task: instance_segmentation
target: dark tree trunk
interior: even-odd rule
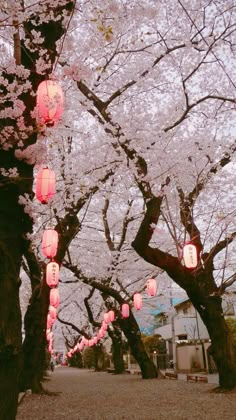
[[[195,308],[199,313],[208,331],[211,340],[213,357],[215,361],[219,374],[219,379],[220,387],[226,389],[230,389],[236,386],[236,363],[232,339],[227,325],[224,318],[221,299],[218,288],[214,281],[213,272],[214,268],[213,263],[215,248],[209,253],[202,255],[204,261],[204,265],[200,263],[196,270],[191,271],[182,265],[178,258],[160,250],[161,249],[149,247],[149,243],[152,237],[153,231],[151,225],[157,223],[160,210],[159,198],[153,198],[147,205],[147,210],[135,239],[132,245],[138,254],[148,262],[162,269],[180,286],[185,290]]]
[[[228,389],[233,389],[236,385],[236,356],[235,351],[228,327],[224,318],[223,314],[221,297],[217,296],[209,296],[204,303],[200,306],[194,302],[194,297],[192,300],[193,305],[195,306],[208,330],[211,342],[212,355],[216,364],[219,375],[219,384],[221,388]]]
[[[49,300],[49,288],[44,280],[42,287],[40,284],[36,286],[33,292],[30,303],[27,309],[24,322],[25,330],[25,338],[23,344],[23,368],[20,379],[20,390],[24,391],[27,389],[31,389],[33,393],[39,393],[43,392],[43,388],[41,382],[43,378],[45,367],[46,343],[46,328],[45,328],[48,310]]]
[[[129,318],[123,319],[125,318],[118,318],[117,320],[128,341],[129,346],[132,354],[140,367],[143,379],[148,379],[157,378],[158,375],[157,370],[154,364],[149,357],[146,351],[143,343],[141,337],[141,333],[138,325],[131,311],[130,310],[130,314]]]
[[[24,178],[29,179],[29,182],[19,182],[1,177],[2,184],[0,190],[0,416],[1,420],[9,420],[14,419],[17,407],[19,378],[22,352],[21,343],[21,314],[19,302],[19,294],[20,280],[19,275],[21,264],[22,255],[26,246],[25,233],[31,231],[31,219],[24,213],[24,209],[18,202],[18,198],[22,191],[29,191],[29,187],[32,183],[32,169],[21,163],[18,167],[19,172]],[[13,155],[8,152],[0,151],[0,167],[16,167],[16,161]]]
[[[112,352],[114,367],[116,375],[117,374],[123,373],[125,370],[125,368],[123,356],[123,347],[122,336],[121,332],[119,328],[116,324],[117,323],[113,322],[113,330],[109,329],[109,330],[108,334],[112,340]]]

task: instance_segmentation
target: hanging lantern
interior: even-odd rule
[[[78,346],[78,350],[81,351],[83,349],[84,345],[81,341]]]
[[[109,313],[110,322],[113,322],[115,319],[115,312],[112,310],[111,310],[107,313]]]
[[[103,320],[101,328],[105,331],[107,331],[108,326],[106,322],[104,321]]]
[[[53,287],[57,286],[59,279],[59,266],[55,261],[48,263],[46,267],[46,281],[49,287]]]
[[[56,308],[59,306],[59,293],[58,289],[54,288],[53,287],[50,291],[50,295],[49,299],[50,301],[50,305]]]
[[[110,321],[110,317],[109,312],[105,312],[107,313],[104,313],[104,320],[106,324],[107,322],[107,325]]]
[[[90,339],[89,342],[89,347],[92,347],[94,344],[94,339]]]
[[[36,179],[36,198],[43,204],[47,204],[49,199],[53,197],[55,193],[55,189],[56,179],[54,171],[51,170],[47,168],[42,168],[38,173]]]
[[[57,311],[55,307],[51,306],[49,306],[49,310],[50,318],[51,316],[52,320],[55,320],[57,317]]]
[[[157,291],[157,285],[156,280],[151,278],[151,279],[148,280],[146,284],[147,288],[147,293],[151,296],[155,296]]]
[[[100,339],[103,338],[106,332],[106,330],[105,332],[103,328],[100,328],[99,333],[98,331],[98,336]]]
[[[96,335],[93,340],[94,340],[94,344],[96,345],[98,341],[98,337]]]
[[[37,90],[37,117],[38,123],[42,124],[46,124],[48,126],[53,126],[55,122],[59,120],[62,114],[63,110],[63,92],[61,88],[55,81],[49,80],[45,80],[40,83]]]
[[[51,259],[54,258],[57,252],[58,242],[58,233],[56,230],[52,229],[47,229],[43,232],[42,245],[42,252],[44,256]]]
[[[48,348],[48,350],[51,354],[53,350],[52,346],[52,343],[50,342]]]
[[[50,329],[53,324],[53,321],[49,313],[47,316],[47,329]]]
[[[140,293],[135,293],[133,297],[134,307],[136,310],[140,310],[142,307],[142,297]]]
[[[124,318],[128,318],[129,316],[129,305],[125,303],[126,304],[122,304],[122,317]]]
[[[47,333],[46,337],[47,341],[51,341],[53,337],[53,332],[51,331],[48,333]]]
[[[194,244],[188,243],[184,245],[183,250],[183,258],[185,266],[190,269],[196,268],[198,263],[197,253],[197,249]]]

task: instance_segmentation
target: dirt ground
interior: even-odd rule
[[[24,397],[18,408],[17,420],[119,420],[123,419],[152,420],[236,420],[236,392],[224,393],[213,393],[212,390],[215,386],[203,383],[193,383],[177,380],[160,379],[144,380],[138,375],[114,375],[104,372],[99,373],[91,371],[65,367],[59,367],[52,373],[44,383],[44,387],[50,391],[58,392],[58,396],[46,395],[40,396],[29,394]]]

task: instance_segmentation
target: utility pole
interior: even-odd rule
[[[170,281],[170,300],[171,318],[171,325],[172,339],[172,343],[173,361],[173,365],[174,373],[176,370],[176,348],[175,337],[175,333],[174,310],[173,300],[172,287],[172,281]]]

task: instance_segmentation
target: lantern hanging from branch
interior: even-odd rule
[[[53,324],[53,321],[49,313],[47,316],[47,329],[50,329]]]
[[[58,244],[58,233],[56,230],[52,229],[47,229],[43,232],[42,245],[42,252],[44,256],[51,259],[54,258],[57,252]]]
[[[94,344],[94,339],[93,338],[89,340],[89,347],[92,347]]]
[[[142,297],[140,293],[135,293],[133,297],[134,307],[136,310],[140,310],[142,307]]]
[[[194,245],[190,243],[186,243],[183,248],[183,257],[184,263],[187,268],[192,269],[196,268],[198,263],[197,253],[197,249]]]
[[[101,328],[105,331],[107,331],[108,326],[106,322],[104,321],[103,320]]]
[[[47,336],[46,337],[47,341],[49,341],[53,339],[53,332],[51,331],[45,335]]]
[[[50,301],[50,305],[56,308],[59,306],[59,293],[58,289],[54,288],[53,287],[50,291],[50,295],[49,299]]]
[[[113,322],[115,319],[115,312],[112,310],[111,310],[107,313],[109,313],[110,322]]]
[[[46,281],[49,287],[53,287],[57,286],[59,279],[59,266],[55,261],[48,263],[46,267]]]
[[[51,80],[45,80],[40,83],[37,90],[37,119],[39,124],[45,124],[48,126],[54,126],[55,122],[59,120],[62,114],[63,110],[63,92],[60,86],[55,81]]]
[[[155,296],[157,291],[157,284],[155,279],[152,278],[148,280],[146,284],[147,288],[147,292],[149,295],[150,296]]]
[[[122,317],[124,318],[128,318],[129,316],[129,305],[125,303],[123,304],[122,305],[121,311],[122,313]]]
[[[49,307],[49,311],[50,317],[53,319],[51,320],[56,320],[57,316],[57,312],[56,308],[50,305]]]
[[[47,204],[49,199],[50,199],[54,196],[55,192],[56,179],[54,171],[51,170],[47,168],[42,168],[38,173],[36,179],[36,198],[43,204]]]
[[[107,325],[110,321],[110,317],[109,312],[105,312],[107,313],[104,313],[104,320],[106,324],[107,322]]]

